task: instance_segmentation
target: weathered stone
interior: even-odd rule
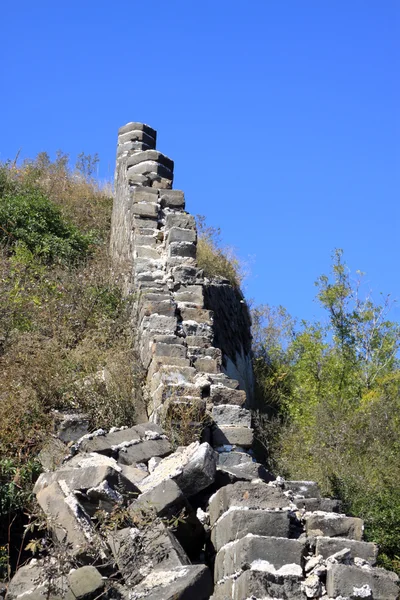
[[[171,273],[175,281],[180,283],[191,284],[197,284],[202,278],[202,271],[196,267],[187,265],[183,265],[179,266],[176,266],[171,269]]]
[[[160,176],[164,178],[169,179],[172,181],[173,177],[173,171],[164,165],[159,162],[152,160],[145,160],[137,164],[132,165],[128,167],[128,173]]]
[[[119,463],[126,465],[133,465],[139,463],[146,463],[154,456],[164,457],[169,454],[172,450],[170,442],[165,438],[161,438],[159,439],[151,440],[146,440],[128,447],[120,449],[118,459]]]
[[[250,509],[282,510],[288,508],[289,501],[280,489],[266,485],[265,483],[255,483],[240,482],[226,486],[215,493],[210,500],[209,512],[211,526],[227,511],[232,507],[239,507],[245,509]]]
[[[169,244],[177,242],[182,242],[195,243],[197,239],[197,235],[196,230],[192,229],[185,229],[177,227],[173,227],[168,231],[167,242]]]
[[[99,435],[94,435],[83,440],[79,445],[80,450],[88,453],[95,452],[110,456],[118,452],[121,447],[127,447],[128,445],[137,443],[143,439],[153,439],[155,434],[163,435],[163,431],[161,427],[152,423],[147,423],[143,425],[139,425],[126,429],[122,429]]]
[[[249,462],[234,466],[225,466],[227,465],[217,466],[216,483],[220,487],[242,481],[251,482],[256,479],[266,482],[270,482],[274,480],[273,475],[267,471],[267,469],[262,465],[256,462]]]
[[[142,321],[142,326],[143,330],[148,329],[156,333],[174,333],[176,329],[177,323],[177,319],[175,316],[171,316],[155,314],[151,314],[151,315],[144,317]]]
[[[156,570],[149,575],[138,585],[130,592],[130,600],[209,600],[212,589],[212,580],[211,575],[208,569],[205,565],[189,565],[191,566],[177,567],[166,570]]]
[[[119,569],[127,583],[132,586],[137,584],[155,569],[170,569],[174,567],[189,564],[189,560],[177,540],[161,521],[156,521],[140,530],[136,528],[126,528],[110,533],[107,540]]]
[[[68,450],[64,443],[59,439],[54,437],[50,437],[45,443],[38,455],[38,458],[42,466],[45,471],[53,471],[61,465],[63,460],[68,452]]]
[[[195,304],[202,308],[203,304],[203,291],[202,286],[198,285],[191,285],[187,286],[181,286],[179,290],[175,291],[174,295],[174,299],[178,302],[183,302]]]
[[[314,511],[333,512],[337,513],[341,512],[341,501],[337,499],[325,498],[295,498],[294,502],[299,509],[303,509],[308,512]]]
[[[305,481],[286,480],[284,483],[284,490],[291,490],[295,494],[307,498],[318,498],[321,496],[318,484],[313,481]]]
[[[193,216],[187,213],[181,212],[169,212],[165,218],[165,227],[167,230],[173,228],[171,227],[176,227],[184,229],[195,229],[195,220]]]
[[[160,199],[160,203],[163,208],[166,207],[173,209],[185,209],[185,199],[183,191],[177,190],[169,190],[165,191],[159,193]]]
[[[250,448],[253,442],[253,430],[247,427],[233,426],[223,425],[219,427],[214,427],[212,430],[212,439],[214,448],[226,445],[231,445],[246,448]]]
[[[326,584],[327,593],[330,598],[335,598],[339,596],[346,597],[353,597],[355,588],[362,588],[365,584],[370,587],[374,600],[397,600],[399,595],[399,579],[396,574],[382,569],[375,568],[365,569],[347,565],[335,564],[328,568]]]
[[[210,357],[199,357],[194,360],[195,367],[199,372],[208,373],[217,373],[220,369],[220,362]]]
[[[93,566],[84,566],[69,573],[68,578],[68,582],[72,597],[78,600],[94,600],[100,596],[105,586],[105,582],[98,570]]]
[[[244,572],[237,578],[233,587],[230,599],[235,600],[240,600],[253,598],[267,600],[274,598],[278,598],[284,600],[298,600],[305,597],[302,593],[301,586],[302,579],[301,570],[297,565],[288,565],[284,566],[275,573],[263,569],[269,567],[261,562],[257,566],[257,562],[248,570]],[[222,600],[222,596],[217,596],[218,600]],[[259,565],[260,570],[256,569]]]
[[[168,255],[171,257],[183,257],[196,258],[196,247],[195,243],[188,241],[180,241],[178,242],[173,242],[169,243],[168,248]]]
[[[350,550],[351,556],[352,558],[359,557],[369,562],[373,567],[376,563],[378,552],[378,547],[375,543],[357,541],[345,538],[325,537],[316,537],[316,547],[315,551],[317,555],[321,555],[325,559],[346,548]]]
[[[289,529],[290,525],[289,516],[289,512],[284,510],[278,511],[240,508],[232,507],[215,522],[211,534],[211,541],[218,552],[224,545],[250,533],[254,535],[282,537],[289,537]]]
[[[195,321],[198,323],[203,323],[208,324],[212,323],[213,314],[210,310],[186,307],[180,307],[180,312],[182,321]]]
[[[145,124],[137,122],[130,122],[118,129],[118,135],[119,137],[129,133],[141,131],[148,135],[153,139],[156,140],[157,132],[152,128]]]
[[[131,188],[130,193],[130,198],[133,203],[144,202],[158,203],[158,191],[148,187],[144,187],[140,186],[140,187]],[[129,170],[128,172],[128,179],[129,177]]]
[[[162,356],[182,358],[186,358],[187,353],[187,349],[184,345],[177,344],[155,343],[153,346],[153,353],[155,357]]]
[[[317,512],[306,515],[306,531],[308,536],[317,536],[315,535],[330,537],[345,537],[359,541],[361,541],[363,536],[363,522],[361,518],[349,517],[335,513],[325,513],[321,511],[317,511]]]
[[[189,348],[192,347],[207,348],[211,346],[212,344],[212,340],[210,340],[210,337],[204,336],[187,336],[185,339],[186,343]],[[208,389],[210,386],[210,381],[208,384]]]
[[[84,435],[88,433],[89,429],[89,418],[86,414],[80,413],[60,413],[55,411],[54,413],[56,424],[55,424],[57,436],[64,443],[74,442]]]
[[[251,455],[245,452],[232,451],[230,452],[218,452],[218,467],[233,467],[240,466],[244,464],[253,463],[253,459]]]
[[[224,385],[211,385],[210,392],[210,399],[214,405],[223,405],[230,404],[239,406],[243,406],[246,402],[246,392],[243,390],[233,389]]]
[[[228,404],[226,405],[222,405],[214,406],[212,410],[212,417],[214,422],[218,425],[228,425],[251,428],[251,412],[236,405]]]
[[[174,162],[163,154],[156,150],[149,150],[138,153],[135,153],[126,160],[126,164],[128,168],[128,173],[131,168],[144,162],[148,162],[149,161],[158,163],[164,166],[167,170],[172,172],[174,168]]]
[[[217,456],[208,443],[199,444],[198,442],[194,442],[187,447],[177,451],[168,457],[163,459],[150,475],[140,483],[140,488],[143,493],[148,491],[156,486],[166,479],[173,479],[178,485],[185,495],[191,496],[199,492],[213,483],[215,477]]]
[[[159,209],[158,204],[154,203],[146,202],[140,202],[133,205],[131,210],[133,214],[145,217],[152,218],[157,218]]]
[[[11,600],[32,598],[34,600],[43,600],[50,596],[50,600],[61,600],[68,591],[67,583],[64,577],[62,581],[48,579],[43,562],[34,559],[29,563],[19,568],[8,585],[7,594],[7,599]]]
[[[169,517],[178,514],[187,504],[185,497],[178,485],[171,478],[163,481],[153,488],[142,494],[129,506],[129,510],[134,513],[139,510],[146,511],[154,511],[159,517]]]
[[[46,515],[50,529],[59,542],[68,544],[71,554],[82,559],[87,556],[94,542],[95,534],[90,519],[76,499],[73,493],[61,482],[56,482],[39,491],[37,495],[37,500],[40,506]]]
[[[135,252],[135,256],[139,258],[158,259],[160,258],[160,255],[157,249],[149,246],[137,246]]]
[[[254,535],[248,535],[225,546],[218,552],[215,563],[215,573],[214,580],[218,581],[235,573],[248,568],[254,561],[261,560],[266,561],[272,565],[276,570],[287,564],[295,564],[301,567],[305,549],[305,541],[285,538],[260,536]]]

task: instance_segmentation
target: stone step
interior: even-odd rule
[[[353,559],[358,557],[369,562],[373,567],[376,563],[378,552],[378,547],[375,543],[358,541],[344,538],[328,537],[317,537],[315,544],[315,554],[320,555],[325,559],[332,555],[345,549],[350,549],[350,555]]]
[[[330,598],[343,597],[355,597],[355,590],[364,590],[363,597],[360,592],[357,592],[357,597],[370,598],[374,600],[398,600],[400,591],[399,580],[398,576],[394,573],[378,568],[360,568],[355,566],[339,564],[333,564],[328,568],[326,582],[326,587],[327,593]],[[371,593],[368,596],[368,587]]]
[[[307,536],[342,537],[361,541],[363,536],[364,524],[362,519],[354,517],[348,517],[344,515],[336,513],[329,513],[320,511],[305,514],[306,530]]]

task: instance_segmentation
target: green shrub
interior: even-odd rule
[[[4,184],[4,174],[0,186],[1,193],[0,198],[0,242],[13,251],[20,243],[36,256],[46,262],[62,261],[75,262],[85,256],[89,251],[94,240],[93,235],[80,232],[75,226],[64,218],[60,210],[39,188],[10,181]]]

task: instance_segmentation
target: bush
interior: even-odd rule
[[[9,249],[13,250],[21,244],[36,256],[46,262],[63,261],[74,262],[87,254],[94,239],[92,235],[82,233],[71,223],[64,218],[59,208],[38,188],[18,182],[10,181],[3,174],[0,199],[0,241]]]
[[[198,267],[204,271],[204,276],[210,279],[219,278],[228,280],[234,287],[239,288],[244,277],[243,267],[231,248],[223,247],[220,239],[221,233],[219,229],[206,225],[204,217],[198,215],[196,219],[198,232],[197,257]]]

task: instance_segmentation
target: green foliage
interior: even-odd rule
[[[1,170],[0,183],[0,241],[10,249],[14,251],[21,245],[45,262],[64,261],[74,262],[87,254],[94,239],[92,235],[82,233],[71,223],[64,218],[60,210],[43,192],[40,188],[27,183],[13,181],[11,178],[7,178],[7,170],[4,166]]]
[[[198,267],[204,271],[204,276],[211,279],[220,278],[228,280],[234,287],[239,288],[244,277],[242,265],[232,249],[221,245],[221,232],[219,228],[215,228],[211,226],[207,226],[205,222],[205,217],[197,215],[196,220],[197,228],[199,237],[197,245],[197,257]]]
[[[389,298],[383,298],[379,304],[374,303],[370,294],[363,295],[361,273],[354,284],[339,250],[333,256],[332,276],[321,276],[316,283],[318,289],[317,298],[328,314],[327,323],[294,323],[283,309],[260,308],[254,313],[255,331],[255,370],[257,382],[257,397],[259,436],[270,455],[268,460],[286,476],[318,480],[325,493],[339,495],[349,512],[366,519],[366,538],[380,543],[382,564],[399,570],[398,548],[400,543],[399,517],[400,513],[400,373],[398,355],[400,340],[400,325],[388,319],[390,307]],[[275,431],[271,439],[266,438],[271,433],[263,413],[274,418]]]

